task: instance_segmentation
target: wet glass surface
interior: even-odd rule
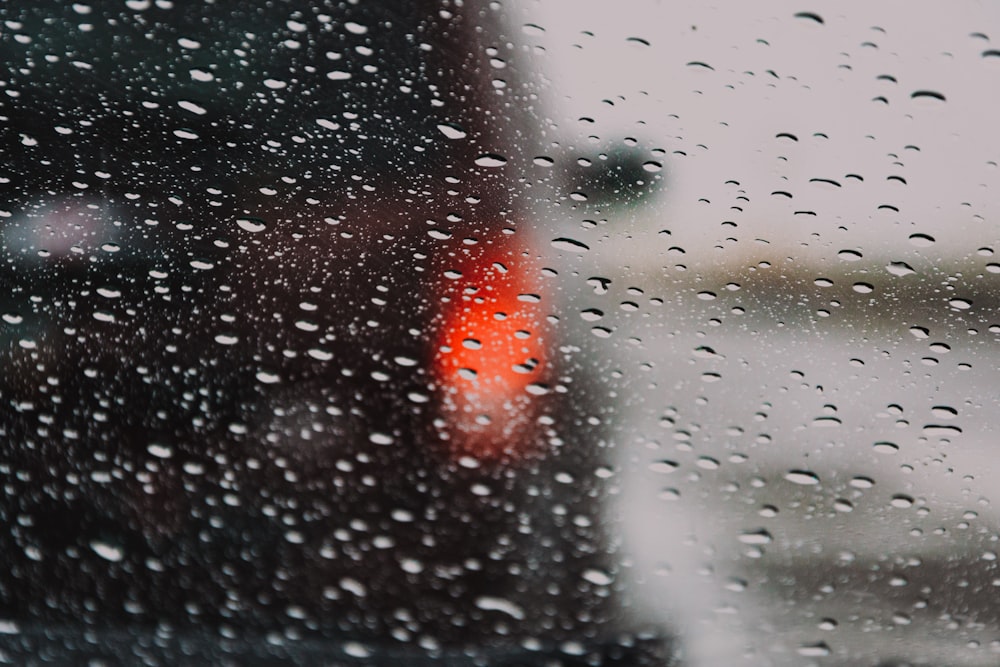
[[[128,2],[13,2],[0,7],[0,52],[8,66],[0,82],[0,554],[0,661],[12,664],[89,664],[794,665],[994,665],[1000,658],[995,497],[999,244],[993,199],[1000,146],[992,130],[1000,52],[991,41],[996,9],[970,3],[926,8],[850,3],[823,11],[783,2],[733,6],[543,2]]]

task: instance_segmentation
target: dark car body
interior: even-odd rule
[[[518,203],[519,144],[530,140],[530,87],[493,76],[514,57],[497,4],[377,3],[14,3],[3,6],[2,52],[10,73],[0,109],[5,200],[0,261],[0,343],[0,516],[2,650],[14,660],[75,661],[87,657],[154,664],[189,662],[447,664],[666,664],[667,640],[636,629],[625,608],[613,540],[603,525],[600,501],[610,487],[592,380],[560,360],[559,335],[525,213]]]

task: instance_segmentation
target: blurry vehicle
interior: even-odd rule
[[[589,378],[565,361],[546,288],[549,272],[533,248],[532,223],[519,203],[518,165],[528,161],[530,86],[520,86],[498,4],[417,2],[244,4],[131,0],[121,3],[11,3],[1,9],[0,49],[8,66],[0,112],[3,145],[0,277],[0,412],[1,548],[6,566],[0,578],[0,652],[5,661],[134,663],[327,661],[331,664],[669,664],[670,640],[629,616],[614,541],[602,525],[601,502],[614,485],[602,438],[599,398]]]

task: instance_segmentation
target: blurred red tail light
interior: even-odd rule
[[[539,292],[537,268],[525,252],[519,252],[506,246],[492,249],[470,248],[445,272],[448,279],[442,290],[432,366],[438,392],[443,436],[447,438],[452,456],[467,455],[482,459],[519,458],[537,445],[538,438],[532,434],[538,411],[538,396],[547,392],[542,382],[547,373],[546,344],[547,325]]]

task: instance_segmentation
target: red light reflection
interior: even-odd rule
[[[464,249],[462,257],[446,267],[447,282],[443,287],[440,315],[432,366],[440,397],[441,410],[451,454],[455,456],[469,455],[481,459],[520,458],[538,444],[530,432],[537,414],[538,388],[545,373],[545,320],[538,292],[539,275],[535,264],[523,254],[508,248],[479,249]]]

